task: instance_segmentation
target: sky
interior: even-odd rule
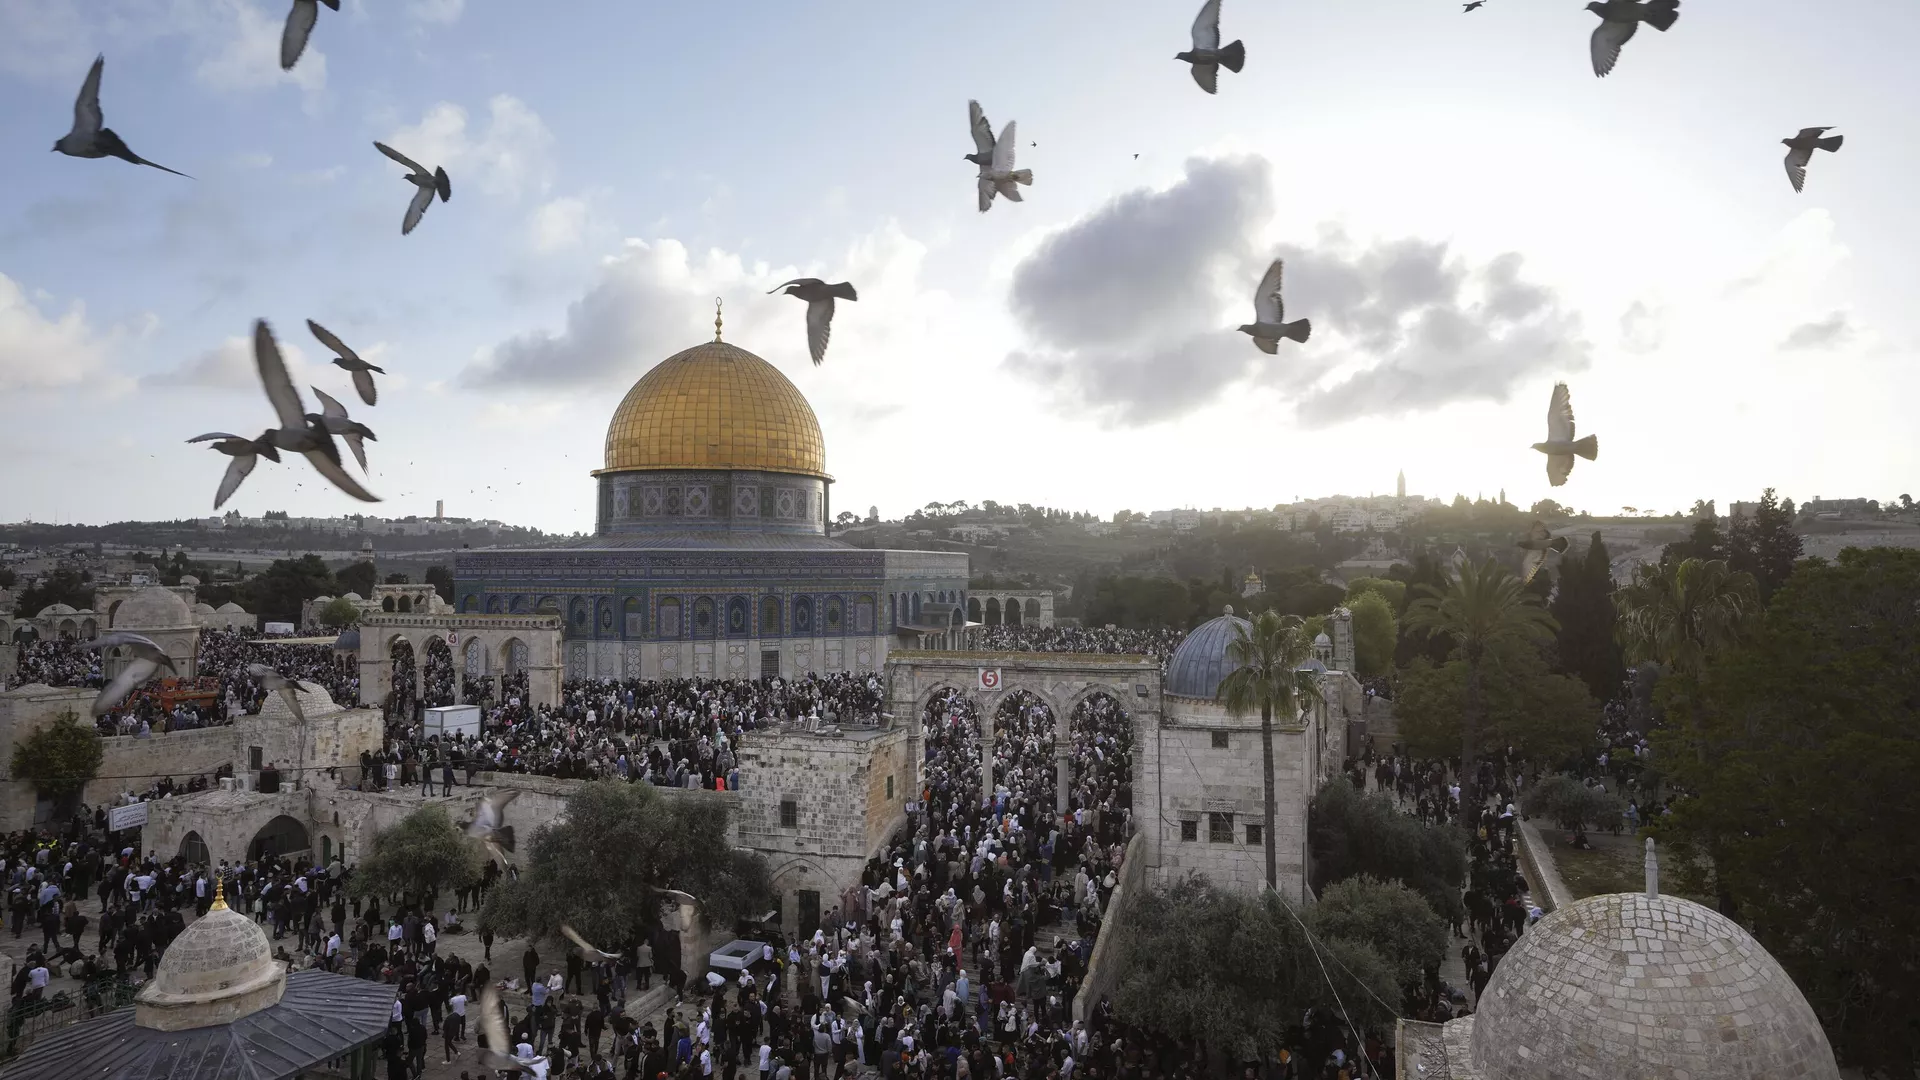
[[[1224,35],[1245,40],[1248,62],[1209,98],[1177,60],[1198,3],[1103,0],[955,5],[348,0],[326,11],[293,73],[276,63],[285,0],[0,1],[0,521],[167,519],[209,515],[226,458],[184,440],[206,431],[258,432],[271,420],[246,343],[255,318],[273,325],[299,386],[327,389],[372,429],[369,507],[323,484],[307,464],[261,465],[227,506],[247,514],[452,514],[588,532],[606,422],[628,386],[657,361],[710,337],[715,297],[725,300],[727,339],[771,361],[806,394],[824,427],[835,508],[897,516],[930,501],[994,499],[1094,511],[1260,506],[1330,494],[1390,493],[1402,468],[1412,493],[1556,500],[1595,513],[1782,495],[1887,498],[1920,487],[1911,403],[1920,392],[1920,306],[1911,302],[1920,238],[1920,145],[1913,136],[1920,6],[1864,0],[1712,2],[1689,0],[1670,33],[1642,29],[1604,80],[1588,64],[1592,15],[1576,0],[1493,0],[1470,14],[1452,0],[1225,3]],[[51,153],[93,55],[105,52],[105,121],[140,155],[195,177]],[[997,126],[1017,119],[1026,201],[976,212],[965,109],[972,97]],[[1552,383],[1563,380],[1602,453],[1552,490],[1538,452]],[[1285,257],[1287,317],[1313,320],[1311,340],[1267,357],[1239,332],[1264,266]],[[825,365],[808,362],[802,303],[765,290],[800,275],[854,282],[861,300],[840,305]],[[453,196],[400,236],[410,186],[372,140],[449,171]],[[313,318],[386,370],[377,407],[363,406],[302,324]],[[1834,125],[1845,147],[1813,160],[1803,195],[1788,186],[1779,140],[1808,125]]]

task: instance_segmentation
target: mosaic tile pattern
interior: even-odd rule
[[[1741,928],[1715,911],[1677,897],[1622,893],[1590,897],[1546,916],[1503,958],[1479,1004],[1471,1038],[1471,1063],[1486,1080],[1597,1080],[1601,1078],[1656,1078],[1660,1080],[1839,1079],[1832,1051],[1812,1009],[1780,965]]]
[[[605,442],[605,470],[691,468],[745,468],[826,477],[824,442],[818,419],[801,392],[772,365],[745,350],[723,342],[708,342],[674,355],[651,369],[635,383],[612,416]],[[652,492],[646,503],[652,513]]]

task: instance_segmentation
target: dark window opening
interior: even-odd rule
[[[1198,821],[1194,819],[1187,819],[1180,822],[1181,832],[1181,840],[1187,842],[1193,842],[1197,840]]]
[[[1213,749],[1229,749],[1229,733],[1224,731],[1215,731],[1211,733],[1211,744]]]
[[[797,801],[792,799],[781,800],[780,809],[780,823],[782,828],[792,828],[797,827]]]
[[[1231,843],[1233,839],[1233,815],[1229,813],[1216,813],[1208,814],[1209,824],[1209,841],[1213,843]]]

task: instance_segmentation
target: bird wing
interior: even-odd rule
[[[813,278],[803,278],[799,279],[792,279],[777,286],[773,289],[768,291],[769,296],[791,286],[795,285],[822,284],[821,279]]]
[[[136,655],[113,681],[103,688],[94,700],[91,711],[94,717],[102,716],[121,703],[138,687],[148,681],[159,669],[159,665],[149,659]]]
[[[294,0],[284,28],[280,51],[280,62],[283,70],[292,70],[305,49],[308,39],[317,19],[318,0]]]
[[[498,1051],[504,1051],[513,1045],[508,1039],[498,991],[490,982],[480,990],[480,1014],[479,1023],[481,1032],[485,1037],[489,1048]]]
[[[1570,403],[1570,390],[1564,382],[1555,385],[1550,401],[1548,417],[1548,442],[1573,442],[1575,435],[1575,423],[1574,416]]]
[[[691,906],[698,906],[698,901],[692,895],[678,889],[663,889],[660,894],[681,904]]]
[[[190,444],[214,440],[231,439],[244,441],[241,436],[222,432],[213,432],[194,437],[186,441]]]
[[[317,471],[342,491],[357,499],[367,502],[381,501],[379,497],[372,495],[348,474],[337,460],[330,458],[321,450],[311,450],[303,452]]]
[[[1205,62],[1190,62],[1190,72],[1194,80],[1206,93],[1213,94],[1217,92],[1217,80],[1219,65],[1215,63]]]
[[[816,367],[823,362],[830,338],[831,322],[835,309],[835,300],[831,296],[809,302],[806,319],[810,353]]]
[[[310,387],[321,401],[323,409],[322,415],[329,418],[349,419],[347,411],[337,399],[316,387]]]
[[[1793,188],[1797,193],[1803,190],[1807,166],[1811,160],[1812,152],[1811,144],[1790,147],[1784,159],[1784,166]]]
[[[1831,126],[1823,126],[1819,127],[1811,127],[1801,129],[1796,136],[1796,140],[1804,140],[1812,138],[1817,138],[1823,135],[1826,131],[1831,130]]]
[[[1594,30],[1590,40],[1591,59],[1596,76],[1604,77],[1614,68],[1624,44],[1632,38],[1637,28],[1637,22],[1627,22],[1604,20]]]
[[[1261,351],[1270,355],[1276,355],[1278,350],[1278,344],[1276,339],[1266,338],[1254,336],[1252,340]]]
[[[1256,289],[1255,304],[1257,322],[1277,324],[1284,321],[1284,306],[1281,294],[1284,274],[1284,260],[1276,259],[1270,265]]]
[[[99,99],[99,94],[104,62],[104,54],[100,54],[94,62],[75,100],[73,133],[79,135],[92,135],[102,128],[104,121]]]
[[[279,694],[286,703],[293,717],[298,723],[305,724],[306,720],[296,692],[292,686],[287,686],[279,690]]]
[[[257,456],[249,452],[232,456],[216,494],[214,509],[218,509],[235,493],[257,464]]]
[[[1529,551],[1523,560],[1523,584],[1529,583],[1532,579],[1544,566],[1547,560],[1547,552],[1543,549]]]
[[[313,336],[339,357],[354,360],[360,359],[354,351],[347,346],[335,335],[324,327],[309,319],[307,323]]]
[[[510,789],[505,791],[487,796],[482,800],[493,817],[495,825],[504,821],[504,810],[521,792],[517,789]]]
[[[569,925],[562,923],[561,927],[562,935],[582,950],[583,954],[605,956],[606,954],[587,942]]]
[[[379,151],[393,160],[405,166],[415,173],[424,175],[428,172],[416,162],[381,142],[375,141],[374,145]]]
[[[1551,540],[1552,536],[1550,531],[1541,520],[1535,520],[1529,527],[1527,539],[1534,542],[1542,542]]]
[[[970,129],[977,153],[991,157],[994,151],[996,142],[992,128],[977,100],[969,100],[969,115]]]
[[[357,432],[350,431],[343,434],[342,438],[348,445],[364,474],[368,469],[363,437]]]
[[[1548,454],[1547,459],[1547,473],[1551,485],[1556,487],[1565,485],[1574,464],[1574,456],[1570,454]]]
[[[136,655],[171,668],[172,662],[163,649],[150,637],[127,631],[114,631],[78,645],[80,649],[91,650],[115,647],[127,647]]]
[[[423,216],[426,209],[430,206],[435,193],[431,186],[420,186],[409,205],[403,221],[402,233],[407,236],[417,225]]]
[[[1221,0],[1207,0],[1202,6],[1191,28],[1192,45],[1195,50],[1215,50],[1219,47],[1221,36],[1219,26]]]
[[[246,666],[247,674],[270,689],[277,689],[284,681],[284,677],[275,669],[263,664],[256,663]]]
[[[981,213],[988,212],[996,191],[996,186],[990,174],[990,169],[983,168],[977,180],[978,208]]]
[[[993,151],[993,171],[997,174],[1011,173],[1015,168],[1017,139],[1016,132],[1016,122],[1010,120],[1002,129]]]
[[[306,427],[304,406],[286,371],[284,361],[266,320],[256,320],[254,350],[257,367],[266,393],[283,427],[299,430]]]
[[[364,403],[370,406],[377,404],[377,394],[376,385],[371,372],[364,368],[358,368],[352,371],[353,384]]]

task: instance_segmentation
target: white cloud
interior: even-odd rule
[[[579,246],[584,239],[588,221],[589,207],[586,199],[578,196],[564,196],[542,204],[534,211],[530,220],[530,239],[535,250],[542,253],[550,253]]]
[[[465,0],[413,0],[408,6],[408,14],[417,21],[428,23],[449,24],[459,19],[464,10]]]
[[[267,88],[292,83],[306,92],[309,108],[316,102],[316,95],[326,86],[327,60],[317,43],[325,28],[325,13],[295,68],[290,72],[281,69],[278,57],[286,13],[270,14],[247,0],[216,0],[205,11],[206,33],[217,34],[221,42],[216,52],[199,65],[195,74],[203,84],[217,90],[241,91]]]
[[[50,389],[81,383],[104,368],[111,350],[110,336],[104,336],[88,325],[83,302],[74,299],[64,314],[51,319],[42,313],[39,305],[47,300],[46,294],[37,290],[32,298],[14,280],[0,272],[0,391]]]
[[[146,388],[186,387],[209,389],[244,390],[260,385],[250,336],[230,336],[219,345],[173,368],[143,376],[139,384]],[[305,395],[315,372],[299,345],[277,331],[276,339],[294,385]]]
[[[466,108],[450,102],[439,102],[429,108],[418,124],[397,129],[382,141],[428,168],[445,167],[457,188],[463,186],[463,177],[458,170],[470,168],[477,174],[473,184],[488,193],[515,199],[526,193],[543,194],[551,183],[553,136],[536,112],[514,96],[502,94],[489,99],[486,127],[476,135],[470,132]]]

